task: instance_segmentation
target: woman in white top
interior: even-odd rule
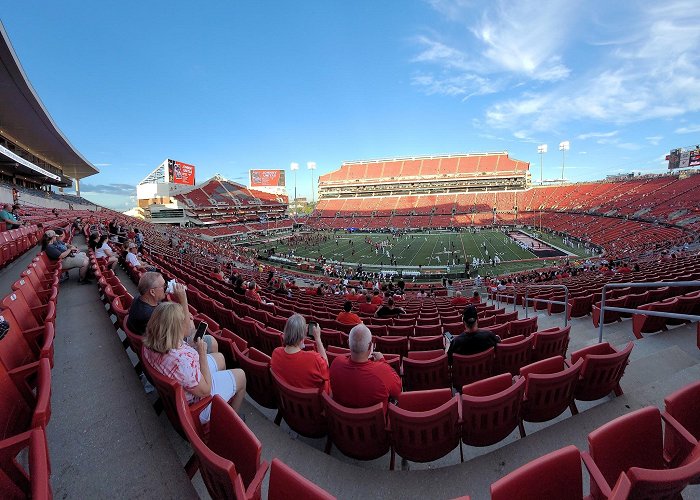
[[[136,268],[140,267],[144,267],[143,263],[138,259],[137,254],[138,249],[136,244],[132,242],[128,244],[128,250],[126,256],[126,261]]]
[[[96,243],[94,248],[95,254],[96,259],[107,259],[107,264],[110,268],[114,270],[118,262],[118,258],[114,254],[111,248],[108,243],[108,235],[102,235]]]

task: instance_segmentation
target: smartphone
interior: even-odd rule
[[[315,327],[319,325],[318,324],[317,322],[309,322],[308,325],[307,336],[310,338],[314,338],[313,333]]]
[[[451,343],[454,337],[454,335],[447,331],[445,331],[444,334],[443,334],[446,339],[448,343]]]
[[[205,322],[200,322],[197,327],[194,337],[194,342],[196,342],[203,337],[207,330],[208,326],[209,325]]]

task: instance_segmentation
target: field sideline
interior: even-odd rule
[[[277,255],[285,255],[293,250],[295,256],[316,259],[320,257],[331,260],[389,267],[390,259],[385,253],[376,252],[374,245],[366,243],[368,236],[375,243],[386,241],[394,247],[385,247],[396,259],[398,268],[409,266],[449,266],[454,273],[464,271],[465,255],[471,265],[473,256],[486,261],[496,255],[504,262],[495,267],[487,266],[488,270],[499,273],[508,272],[543,266],[545,262],[506,262],[537,258],[532,252],[521,248],[507,235],[499,231],[488,230],[475,233],[468,232],[452,233],[410,233],[397,239],[387,233],[359,233],[331,232],[315,233],[328,235],[328,241],[311,244],[298,243],[291,246],[280,240],[256,246],[261,252],[274,246]],[[565,246],[561,237],[547,234],[546,240],[559,247],[585,256],[585,249]],[[551,262],[555,259],[547,259]]]

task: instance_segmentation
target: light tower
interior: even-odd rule
[[[548,149],[548,145],[546,144],[542,144],[538,146],[538,153],[540,156],[540,185],[544,184],[543,183],[543,155],[547,153]]]
[[[296,214],[298,210],[297,201],[297,172],[299,169],[299,164],[295,162],[291,162],[290,165],[290,170],[294,172],[294,213]]]
[[[567,139],[567,141],[564,141],[560,142],[559,146],[559,150],[562,151],[562,168],[561,181],[563,184],[564,180],[565,158],[566,150],[567,152],[570,148],[570,143]]]
[[[314,170],[316,170],[316,162],[307,162],[307,169],[311,171],[311,178],[312,206],[315,202],[314,185]]]

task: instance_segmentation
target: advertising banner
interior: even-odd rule
[[[250,188],[261,187],[285,187],[285,170],[250,170]]]

